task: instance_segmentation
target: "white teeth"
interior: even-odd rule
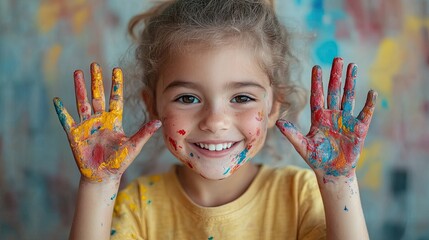
[[[207,144],[201,143],[197,143],[195,144],[201,148],[206,149],[210,151],[221,151],[227,149],[228,149],[234,144],[232,143],[214,144]]]

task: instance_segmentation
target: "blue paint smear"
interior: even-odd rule
[[[240,164],[244,161],[249,150],[247,148],[245,149],[240,153],[238,157],[239,159],[237,163],[238,164]]]
[[[115,199],[117,194],[116,193],[114,194],[113,195],[110,199],[113,200]]]
[[[222,174],[224,175],[228,174],[231,168],[229,168]]]
[[[307,15],[306,20],[306,22],[309,29],[312,30],[321,29],[323,26],[323,21],[324,11],[322,10],[314,9]]]
[[[325,171],[327,175],[331,175],[337,177],[341,175],[339,171],[338,170],[329,168],[331,166],[326,166],[326,171]]]
[[[343,109],[345,111],[351,112],[352,110],[352,104],[350,102],[346,101],[344,104]]]
[[[381,105],[383,109],[388,109],[389,107],[389,103],[387,99],[385,98],[383,98],[381,102]]]
[[[331,39],[329,40],[322,41],[318,43],[315,47],[315,53],[318,60],[325,64],[331,64],[334,58],[339,55],[339,47],[336,41]]]
[[[357,66],[355,65],[352,70],[352,77],[356,78],[355,77],[357,76]],[[356,85],[355,84],[356,79],[354,79],[354,84],[352,85]]]
[[[297,131],[297,130],[294,124],[290,122],[285,122],[283,125],[284,127],[289,129],[292,130]]]
[[[91,135],[97,132],[98,132],[98,131],[101,127],[102,126],[98,126],[98,127],[91,129],[91,133],[90,131]]]
[[[191,152],[190,155],[192,157],[195,155]]]
[[[356,121],[353,116],[352,116],[349,114],[345,114],[342,116],[342,120],[343,128],[347,129],[348,132],[354,132],[356,123]],[[343,129],[340,130],[343,131]]]
[[[325,163],[329,161],[334,158],[333,157],[332,155],[333,150],[332,146],[329,140],[328,139],[324,139],[322,143],[320,144],[318,148],[318,152],[320,153],[321,157],[322,163]]]

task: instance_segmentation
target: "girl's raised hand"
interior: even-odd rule
[[[312,74],[311,95],[310,99],[311,115],[311,125],[309,133],[305,136],[291,123],[283,120],[278,120],[277,125],[281,131],[289,140],[297,151],[315,172],[317,176],[321,177],[325,180],[334,180],[341,176],[350,177],[354,177],[356,164],[360,155],[373,113],[377,96],[377,93],[372,90],[368,92],[367,99],[364,108],[356,118],[352,116],[355,100],[355,88],[357,68],[356,64],[349,64],[346,77],[343,96],[340,102],[340,96],[341,78],[343,66],[343,60],[337,57],[333,62],[328,89],[327,106],[325,109],[322,79],[322,69],[318,66],[313,67]]]
[[[83,73],[79,70],[75,71],[74,76],[75,90],[77,107],[80,118],[80,123],[76,124],[63,105],[59,98],[54,98],[54,105],[60,121],[66,133],[76,162],[84,180],[94,182],[120,178],[126,169],[132,162],[141,150],[143,146],[153,134],[161,125],[161,122],[157,120],[152,121],[144,125],[139,131],[129,138],[125,136],[122,125],[123,103],[123,77],[122,70],[118,68],[113,69],[112,74],[112,84],[109,105],[109,111],[105,111],[105,100],[101,68],[95,63],[91,63],[91,70],[92,109],[95,114],[91,115],[91,106],[88,100]]]

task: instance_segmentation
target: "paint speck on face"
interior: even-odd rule
[[[176,152],[177,150],[177,142],[170,137],[169,136],[169,141],[170,143],[173,147]]]
[[[115,235],[117,231],[115,229],[111,229],[111,233],[110,234],[111,236]]]
[[[190,156],[193,157],[194,157],[194,155],[191,151]]]
[[[112,201],[116,198],[117,194],[115,194],[117,193],[113,194],[111,198],[110,198]]]
[[[182,136],[186,134],[186,131],[182,129],[176,132],[181,135],[182,135]]]
[[[151,200],[147,200],[147,204],[149,205],[153,202]]]
[[[194,168],[192,164],[191,163],[187,161],[186,164],[187,164],[189,168],[193,169]]]
[[[262,121],[263,119],[263,112],[258,112],[258,116],[256,118],[257,121]]]
[[[346,205],[344,208],[345,213],[346,212],[350,211],[349,210]]]
[[[211,236],[207,239],[210,240],[214,240],[214,238],[215,237]]]

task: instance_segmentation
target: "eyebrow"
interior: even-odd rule
[[[241,82],[232,82],[227,85],[227,88],[236,89],[247,87],[254,87],[259,88],[265,91],[267,91],[265,87],[264,88],[261,84],[251,81],[245,81]]]
[[[247,87],[254,87],[267,91],[265,87],[264,88],[261,84],[251,81],[245,81],[241,82],[232,82],[227,84],[226,89],[237,89]],[[198,84],[191,82],[180,80],[175,80],[167,85],[163,92],[165,92],[164,93],[170,89],[181,87],[194,89],[198,88]]]
[[[194,82],[189,82],[181,80],[176,80],[168,84],[166,88],[165,88],[163,92],[164,94],[167,90],[180,87],[189,88],[193,89],[197,88],[197,84],[193,83]]]

